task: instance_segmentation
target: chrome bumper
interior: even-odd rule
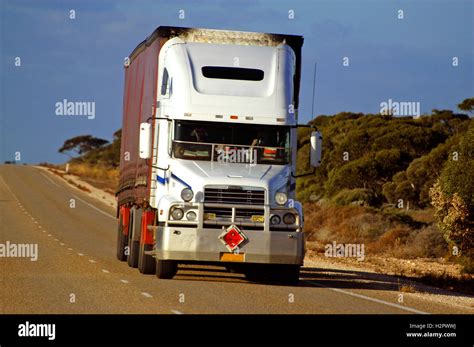
[[[157,259],[165,260],[221,262],[222,253],[231,253],[219,239],[222,229],[215,228],[194,228],[174,226],[157,226],[155,232],[155,246],[154,253]],[[243,230],[243,233],[247,236],[248,240],[243,246],[239,248],[239,253],[243,255],[243,263],[288,264],[297,264],[302,265],[305,251],[304,244],[304,232],[279,231],[267,232],[259,230]]]

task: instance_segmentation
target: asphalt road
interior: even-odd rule
[[[31,166],[0,165],[0,242],[38,244],[38,260],[33,262],[29,258],[7,257],[0,258],[0,308],[2,313],[162,313],[166,314],[211,313],[313,313],[320,314],[343,313],[396,313],[470,313],[461,309],[404,294],[403,302],[399,302],[400,297],[396,280],[366,272],[303,268],[299,286],[290,286],[252,283],[246,281],[242,275],[227,272],[221,267],[201,266],[197,267],[181,266],[174,280],[159,280],[153,275],[143,275],[123,262],[116,261],[116,220],[113,209],[70,186],[61,179],[50,173]],[[75,206],[71,206],[71,199],[75,199]]]

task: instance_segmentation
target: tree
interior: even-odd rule
[[[58,151],[69,156],[73,159],[73,156],[67,152],[75,152],[76,155],[81,156],[95,149],[101,148],[109,142],[103,139],[94,137],[90,135],[82,135],[78,136],[72,138],[65,141],[63,145]]]
[[[459,104],[457,105],[459,109],[465,111],[469,112],[473,112],[474,110],[474,98],[468,98],[464,100]]]
[[[459,147],[460,151],[458,160],[449,160],[443,169],[439,179],[430,191],[430,195],[432,204],[435,208],[435,216],[438,225],[443,232],[446,239],[451,245],[459,250],[459,259],[466,272],[474,272],[474,182],[472,179],[472,172],[474,172],[474,126],[471,126],[468,132],[462,136]]]

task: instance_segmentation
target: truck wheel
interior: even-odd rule
[[[133,268],[138,268],[138,261],[140,242],[139,240],[134,240],[136,233],[141,231],[137,229],[137,223],[141,223],[136,221],[138,215],[139,215],[137,211],[134,211],[129,226],[128,240],[129,250],[127,261],[129,266]]]
[[[131,236],[131,232],[129,232],[130,237],[129,237],[128,241],[129,247],[129,252],[127,261],[129,266],[133,268],[137,268],[138,264],[139,248],[140,246],[139,241],[133,241]]]
[[[156,263],[156,276],[161,279],[171,279],[174,277],[177,272],[177,262],[172,260],[158,260],[157,258]]]
[[[121,261],[126,261],[127,257],[125,253],[125,248],[127,247],[128,243],[128,238],[123,232],[122,215],[120,215],[118,223],[117,234],[117,251],[116,256],[117,254],[117,259]]]
[[[146,274],[151,274],[155,273],[155,268],[156,262],[153,256],[144,253],[150,251],[154,250],[152,245],[141,244],[139,249],[138,264],[138,268],[141,273]]]

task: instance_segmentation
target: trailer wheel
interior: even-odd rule
[[[177,262],[172,260],[158,260],[157,258],[156,263],[156,276],[161,279],[171,279],[174,277],[177,272]]]
[[[153,245],[141,244],[139,249],[138,264],[138,268],[141,273],[146,274],[151,274],[155,273],[155,268],[156,262],[153,256],[147,254],[144,252],[152,251],[153,249]]]
[[[126,246],[127,247],[128,243],[128,239],[126,235],[124,235],[123,230],[122,218],[122,214],[120,214],[117,230],[117,251],[116,256],[117,254],[117,259],[121,261],[125,261],[127,258],[125,251]]]

